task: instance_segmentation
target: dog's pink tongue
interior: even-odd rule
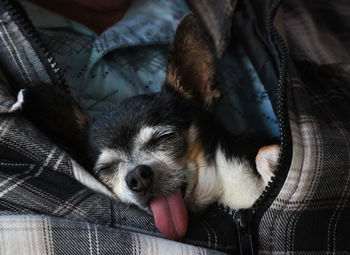
[[[165,197],[159,197],[153,198],[150,202],[151,209],[154,215],[156,225],[160,232],[165,235],[169,239],[173,239],[173,240],[181,238],[186,234],[188,221],[188,217],[186,208],[183,200],[182,195],[180,190],[179,190]]]

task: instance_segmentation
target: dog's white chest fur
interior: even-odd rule
[[[216,155],[216,168],[218,176],[220,180],[218,184],[222,186],[221,188],[221,193],[218,198],[218,202],[222,204],[227,205],[233,209],[247,208],[251,207],[261,194],[264,190],[265,186],[263,179],[254,174],[253,170],[250,165],[245,159],[235,158],[228,161],[220,149]]]
[[[216,201],[233,209],[239,209],[251,207],[264,190],[266,184],[263,179],[255,174],[248,161],[238,158],[227,159],[221,149],[216,150],[215,162],[208,166],[200,167],[197,186],[194,192],[197,201],[200,201],[205,204]]]

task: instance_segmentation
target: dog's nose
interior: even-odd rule
[[[151,185],[152,184],[153,176],[153,172],[151,168],[147,165],[140,165],[136,167],[131,171],[131,172],[126,175],[126,182],[129,188],[133,191],[138,192],[147,190]]]

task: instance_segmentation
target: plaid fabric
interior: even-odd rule
[[[34,255],[44,254],[136,254],[224,254],[219,252],[183,244],[159,238],[152,237],[148,235],[134,233],[130,231],[124,231],[103,227],[99,225],[86,222],[77,222],[50,217],[42,216],[18,215],[0,216],[0,251],[2,255],[25,254],[36,254]]]
[[[277,11],[275,22],[289,49],[289,62],[288,105],[293,144],[292,163],[287,178],[279,194],[262,218],[259,229],[260,254],[350,254],[350,208],[349,204],[350,192],[350,65],[349,61],[350,47],[350,1],[337,1],[317,0],[315,1],[284,1]]]

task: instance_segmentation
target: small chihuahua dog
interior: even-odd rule
[[[220,125],[212,110],[221,95],[215,83],[215,57],[213,45],[201,22],[192,13],[183,19],[179,25],[169,52],[166,80],[159,93],[140,95],[125,99],[111,107],[90,126],[85,115],[76,104],[71,101],[61,104],[68,108],[72,105],[70,112],[73,117],[64,126],[60,120],[60,126],[50,124],[48,129],[59,129],[56,133],[60,133],[62,129],[75,125],[74,135],[80,130],[87,130],[88,136],[72,142],[77,143],[88,139],[89,156],[92,161],[95,175],[112,190],[121,201],[132,204],[154,215],[156,226],[168,239],[178,239],[184,236],[187,230],[187,209],[196,213],[215,201],[234,209],[250,208],[261,194],[271,178],[279,157],[279,146],[269,139],[247,138],[233,136]],[[51,113],[41,116],[56,116]],[[28,113],[34,110],[27,107]],[[46,98],[47,104],[52,103]]]
[[[180,239],[187,231],[187,209],[197,212],[215,201],[235,209],[250,208],[261,194],[273,174],[274,166],[278,163],[279,147],[253,138],[247,139],[232,136],[217,122],[212,112],[213,106],[221,95],[215,84],[215,59],[213,46],[201,22],[193,15],[187,15],[179,25],[169,52],[166,80],[159,93],[140,95],[125,99],[113,106],[91,126],[89,137],[90,145],[94,158],[96,175],[124,202],[134,204],[143,209],[153,213],[157,227],[169,239]]]

